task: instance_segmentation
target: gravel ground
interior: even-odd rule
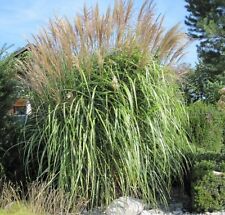
[[[225,211],[215,212],[209,213],[211,212],[199,213],[194,213],[186,212],[188,211],[183,208],[183,203],[181,202],[175,202],[169,205],[169,207],[167,211],[163,209],[146,209],[146,205],[140,200],[128,197],[120,197],[120,198],[113,201],[106,209],[107,210],[101,211],[100,209],[96,209],[92,211],[83,212],[82,215],[225,215]]]
[[[225,215],[225,211],[218,212],[214,212],[210,213],[211,212],[199,213],[193,213],[185,212],[180,209],[177,209],[177,210],[170,212],[164,212],[161,210],[151,210],[145,211],[145,210],[139,215]]]
[[[210,213],[211,212],[199,213],[195,213],[185,212],[179,209],[171,212],[166,212],[162,210],[157,209],[155,210],[144,210],[140,213],[135,215],[225,215],[225,211],[218,212],[214,212]],[[102,212],[99,210],[95,210],[91,212],[87,212],[81,214],[83,215],[109,215],[104,212]],[[110,215],[120,215],[120,213],[116,214],[117,213],[114,213]],[[126,213],[125,213],[124,215],[130,215]],[[129,214],[132,215],[134,214]]]

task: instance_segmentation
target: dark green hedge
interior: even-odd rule
[[[196,157],[193,167],[192,172],[192,180],[191,184],[192,194],[192,207],[194,211],[200,212],[207,211],[211,212],[212,211],[216,211],[225,209],[225,173],[224,175],[225,169],[225,156],[220,154],[212,153],[205,154],[201,154]]]
[[[215,152],[220,152],[223,146],[224,137],[224,122],[225,120],[224,113],[220,111],[217,107],[211,104],[207,104],[200,101],[198,101],[188,106],[190,125],[187,130],[188,135],[191,143],[201,150]]]

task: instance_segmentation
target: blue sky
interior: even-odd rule
[[[89,6],[95,5],[97,1],[99,5],[103,11],[108,6],[113,4],[113,0],[0,0],[0,48],[5,42],[9,45],[14,44],[13,49],[24,46],[26,44],[27,40],[31,40],[33,34],[37,34],[41,27],[46,26],[48,22],[48,19],[54,17],[55,15],[60,16],[66,16],[70,18],[74,17],[76,13],[80,11],[85,3],[88,7]],[[187,13],[185,8],[185,4],[184,0],[155,0],[157,14],[165,15],[165,27],[168,28],[177,23],[181,23],[182,29],[186,32],[186,27],[184,24],[185,16]],[[187,53],[183,61],[194,65],[197,60],[196,48],[196,44],[194,42],[189,48]],[[134,0],[136,8],[141,4],[142,0]]]

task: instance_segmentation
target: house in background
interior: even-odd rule
[[[24,99],[20,98],[22,99],[17,99],[12,108],[10,109],[9,114],[10,115],[15,116],[19,116],[30,115],[32,111],[30,102],[28,101],[30,100]]]
[[[30,115],[32,111],[31,106],[31,105],[28,99],[22,98],[18,98],[15,102],[12,107],[9,111],[8,114],[12,116],[25,116]],[[18,58],[22,56],[22,55],[30,50],[30,44],[29,44],[24,47],[18,50],[13,54],[14,56],[14,58]]]

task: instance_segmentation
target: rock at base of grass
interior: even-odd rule
[[[135,215],[140,214],[142,213],[144,209],[144,205],[140,200],[129,197],[120,197],[120,198],[113,201],[107,208],[105,212],[106,215]]]
[[[140,200],[134,198],[128,197],[120,197],[120,198],[113,201],[107,208],[104,212],[99,208],[97,208],[91,211],[87,211],[82,213],[82,215],[225,215],[225,211],[212,212],[212,213],[208,212],[200,213],[195,213],[187,212],[183,207],[183,203],[178,201],[171,204],[169,204],[169,208],[165,209],[166,208],[150,209],[146,210],[144,203]]]

